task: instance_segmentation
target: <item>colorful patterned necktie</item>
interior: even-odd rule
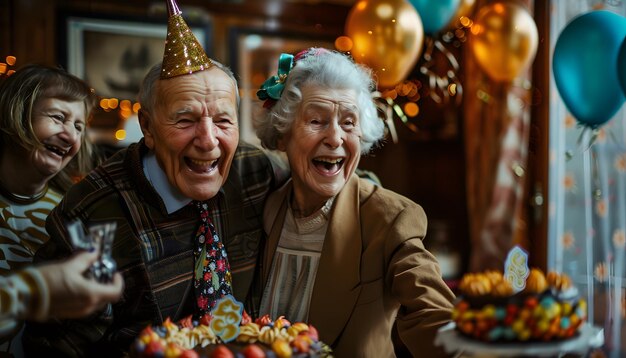
[[[195,205],[198,209],[200,214],[201,222],[196,235],[194,254],[195,263],[194,276],[194,284],[196,300],[200,316],[211,311],[216,301],[225,295],[232,294],[230,266],[228,262],[226,250],[218,236],[214,226],[209,216],[208,205],[206,202],[193,201]]]

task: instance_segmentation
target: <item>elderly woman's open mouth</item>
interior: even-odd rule
[[[312,161],[315,166],[320,172],[328,174],[333,174],[339,171],[342,167],[344,162],[344,158],[332,158],[321,157],[317,158],[314,158]]]

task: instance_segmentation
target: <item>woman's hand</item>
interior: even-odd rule
[[[80,252],[66,261],[42,265],[38,267],[48,287],[50,304],[46,318],[82,318],[104,308],[107,304],[119,300],[123,291],[123,279],[121,274],[116,272],[111,283],[101,283],[82,275],[98,258],[98,252]]]

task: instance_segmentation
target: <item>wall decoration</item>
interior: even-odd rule
[[[62,14],[59,23],[61,36],[65,35],[66,41],[59,41],[59,63],[66,66],[68,71],[86,80],[95,89],[97,96],[135,100],[142,79],[149,69],[162,59],[167,28],[167,19],[128,18],[72,14]],[[196,24],[189,23],[190,27],[209,56],[211,55],[210,23]]]

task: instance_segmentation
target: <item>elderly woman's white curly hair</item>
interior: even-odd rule
[[[274,105],[266,109],[255,118],[253,124],[257,135],[263,147],[272,150],[277,149],[278,141],[284,133],[289,131],[293,122],[296,118],[298,107],[302,100],[302,94],[301,89],[306,85],[315,85],[331,89],[352,90],[357,91],[357,105],[359,109],[359,117],[362,134],[361,139],[361,153],[365,154],[369,152],[373,145],[384,137],[384,122],[378,118],[376,106],[371,94],[376,87],[370,69],[355,63],[345,55],[332,51],[322,49],[312,48],[296,56],[296,62],[287,77],[284,89],[281,96]]]

